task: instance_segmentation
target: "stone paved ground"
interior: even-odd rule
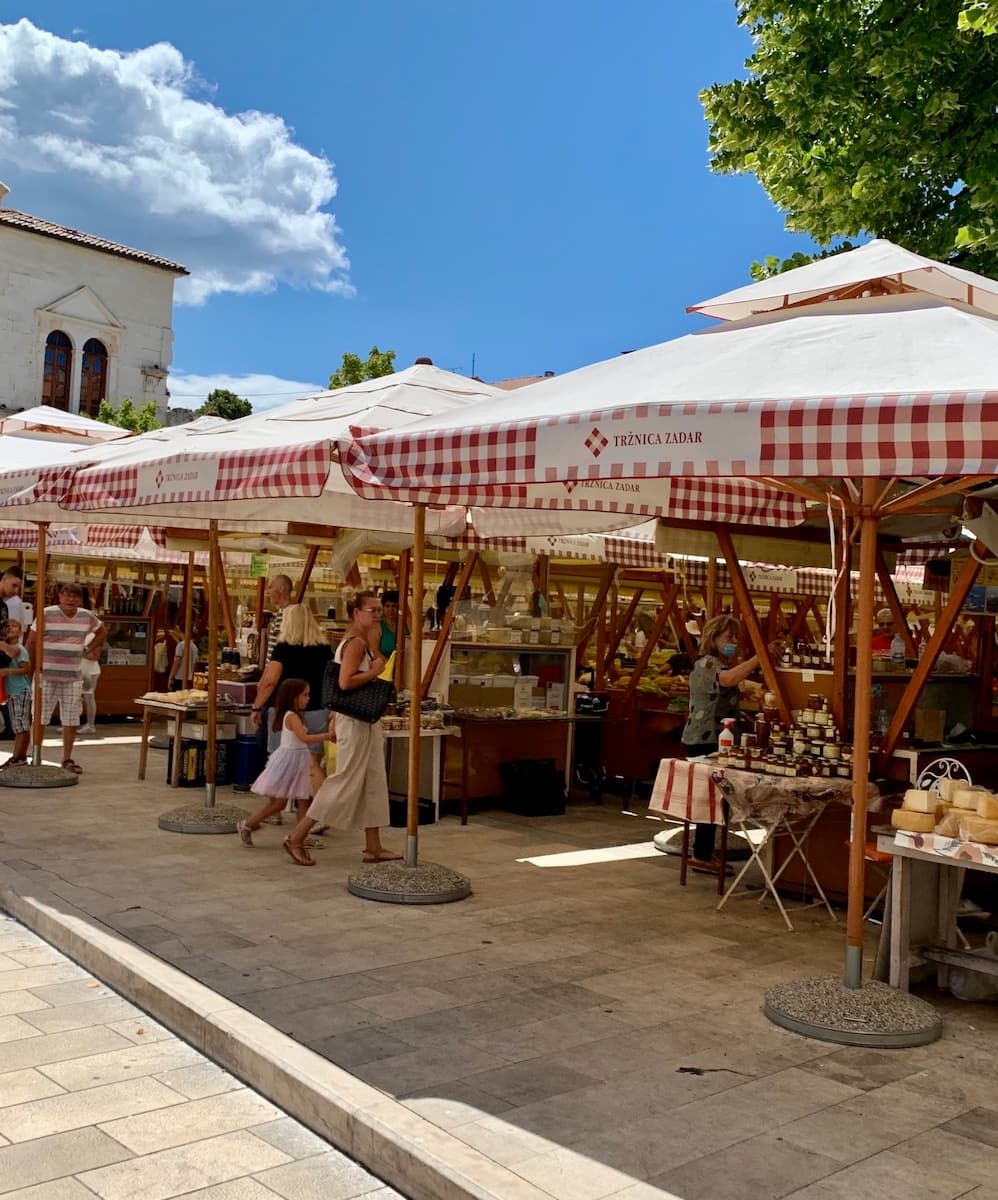
[[[303,1200],[313,1197],[365,1200],[401,1200],[400,1195],[188,1046],[14,920],[0,914],[0,1194],[7,1200],[154,1200],[183,1196],[205,1200]]]
[[[362,901],[347,894],[343,882],[359,858],[359,838],[330,837],[315,869],[296,868],[280,849],[280,829],[267,829],[249,851],[233,837],[195,837],[158,832],[155,817],[185,796],[163,786],[164,755],[152,753],[149,781],[135,782],[136,744],[111,741],[118,728],[76,754],[86,771],[77,788],[31,795],[0,790],[0,875],[24,890],[36,882],[406,1104],[558,1200],[635,1200],[672,1195],[687,1200],[848,1200],[868,1194],[901,1200],[998,1200],[998,1013],[995,1006],[970,1006],[942,998],[946,1036],[933,1046],[890,1053],[838,1048],[779,1030],[760,1014],[763,996],[773,982],[840,970],[845,934],[819,915],[797,915],[798,933],[788,934],[777,915],[744,898],[717,914],[710,880],[696,876],[680,890],[674,862],[659,855],[543,869],[517,860],[530,856],[646,842],[655,827],[612,806],[572,808],[566,817],[531,821],[499,814],[476,816],[465,829],[452,817],[422,831],[422,856],[467,872],[476,892],[455,905],[405,908]]]

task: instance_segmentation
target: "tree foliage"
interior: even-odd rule
[[[162,427],[157,417],[155,400],[148,400],[137,410],[131,397],[125,397],[116,410],[106,399],[101,401],[96,419],[101,422],[137,433],[147,432]]]
[[[329,376],[329,389],[333,390],[358,383],[368,379],[378,378],[394,373],[394,361],[397,353],[393,350],[381,352],[375,344],[371,349],[366,360],[362,360],[357,354],[343,353],[341,366]]]
[[[222,388],[216,388],[209,395],[205,403],[195,412],[195,416],[213,415],[232,421],[252,414],[252,403],[229,390]]]
[[[710,127],[711,168],[720,173],[754,173],[785,216],[788,229],[807,233],[825,248],[840,238],[873,233],[935,258],[958,260],[965,266],[992,276],[998,272],[998,39],[986,36],[998,29],[998,0],[740,0],[737,21],[748,28],[754,42],[746,79],[712,86],[700,95]],[[757,274],[770,273],[774,259],[756,269]]]

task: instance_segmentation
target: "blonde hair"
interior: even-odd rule
[[[284,609],[282,614],[279,641],[292,645],[312,646],[328,644],[328,639],[308,608],[301,604],[291,604]]]
[[[722,614],[712,618],[705,623],[700,638],[698,657],[717,654],[716,641],[721,633],[729,629],[733,631],[732,641],[739,641],[741,636],[741,624],[739,620],[729,614]]]

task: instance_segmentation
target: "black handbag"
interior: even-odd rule
[[[340,664],[333,659],[326,666],[323,677],[322,694],[322,707],[366,723],[373,724],[383,716],[388,706],[396,701],[396,690],[392,681],[376,678],[356,688],[342,689],[339,682]]]

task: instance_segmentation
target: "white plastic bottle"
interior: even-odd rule
[[[890,659],[892,663],[903,665],[906,659],[905,644],[903,639],[900,633],[896,633],[893,638],[890,645]]]
[[[735,744],[735,720],[733,717],[723,718],[721,729],[718,740],[719,752],[729,751],[733,749]]]

